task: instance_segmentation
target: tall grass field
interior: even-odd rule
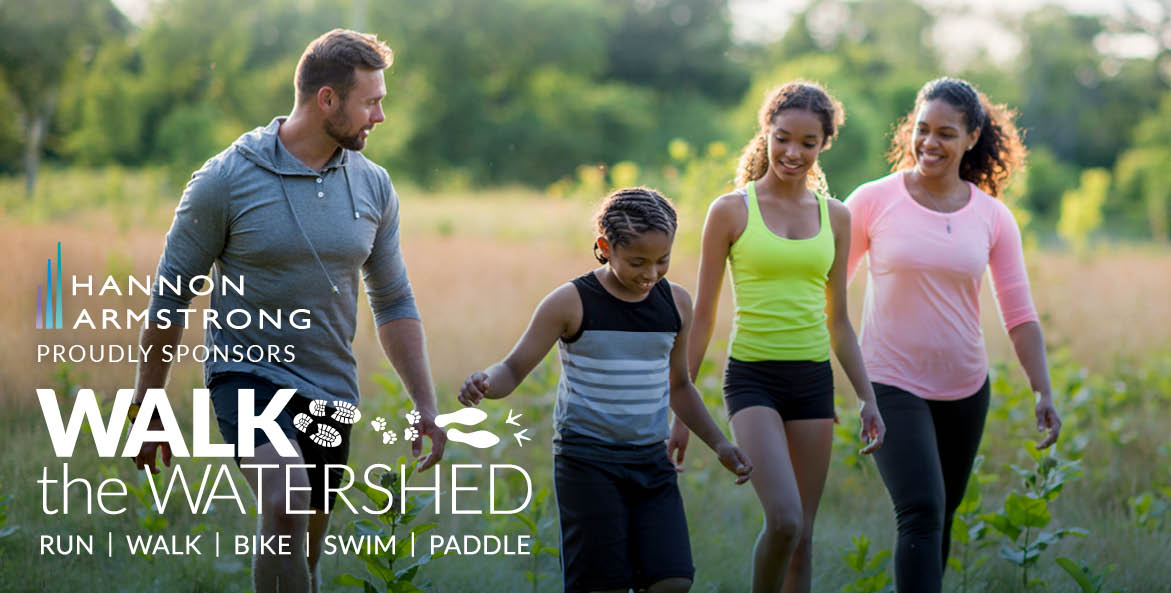
[[[978,466],[957,524],[944,590],[972,592],[1079,591],[1171,593],[1171,443],[1166,434],[1171,387],[1171,251],[1155,245],[1103,246],[1079,255],[1033,248],[1026,255],[1034,297],[1046,334],[1057,406],[1066,424],[1054,453],[1030,454],[1029,439],[1037,439],[1030,394],[987,287],[983,296],[983,325],[992,361],[993,400]],[[37,288],[60,241],[64,274],[103,279],[153,275],[174,204],[161,179],[108,172],[96,182],[110,191],[82,190],[82,180],[60,176],[50,195],[91,195],[87,201],[25,198],[5,185],[0,202],[0,319],[5,330],[0,352],[0,591],[90,591],[229,592],[251,590],[249,557],[235,554],[132,553],[116,542],[128,535],[203,536],[200,541],[251,534],[256,524],[254,502],[244,491],[245,513],[228,499],[217,500],[207,514],[191,514],[179,492],[162,513],[153,507],[149,486],[129,458],[99,458],[84,428],[72,458],[56,457],[34,390],[52,387],[66,413],[78,388],[93,388],[108,413],[116,389],[134,386],[133,363],[61,363],[37,358],[39,344],[135,345],[136,328],[38,330],[34,325]],[[466,375],[504,357],[545,293],[596,265],[591,254],[593,201],[576,198],[549,198],[527,190],[430,194],[402,187],[403,248],[424,324],[441,413],[457,410],[456,391]],[[400,539],[414,528],[421,542],[430,535],[493,534],[539,542],[533,555],[448,553],[406,570],[418,557],[404,557],[382,574],[377,560],[354,554],[329,554],[322,560],[323,591],[545,592],[561,590],[550,451],[552,405],[559,368],[551,356],[515,395],[482,405],[505,442],[486,451],[451,443],[441,469],[440,511],[423,494],[410,496],[418,512],[394,517]],[[814,537],[814,591],[885,591],[890,585],[895,516],[872,459],[858,457],[856,403],[844,375],[835,367],[840,427]],[[751,487],[738,486],[696,439],[680,478],[697,572],[693,592],[747,592],[752,547],[762,519]],[[354,429],[350,462],[358,470],[380,463],[392,466],[409,451],[404,441],[385,445],[367,420],[382,416],[397,424],[411,407],[378,344],[363,296],[354,346],[363,391],[362,420]],[[454,487],[481,489],[460,499],[473,508],[486,505],[487,472],[469,469],[453,483],[452,464],[520,466],[531,476],[533,499],[518,515],[453,514],[450,507]],[[704,204],[683,203],[669,278],[693,291]],[[101,512],[80,485],[69,489],[69,513],[46,514],[46,505],[61,511],[63,487],[37,484],[43,473],[59,480],[66,461],[71,475],[94,485],[114,477],[129,485],[120,515]],[[716,337],[698,385],[715,418],[727,429],[719,384],[731,313],[731,292],[725,287]],[[191,389],[203,386],[200,365],[187,361],[173,367],[168,393],[190,443]],[[145,309],[146,295],[67,296],[67,309]],[[342,508],[332,518],[331,535],[356,535],[387,527],[378,517]],[[42,535],[57,542],[95,534],[94,553],[53,554],[42,547]],[[526,486],[514,476],[495,485],[505,508],[518,504]],[[214,473],[226,459],[177,459],[188,476],[211,464]],[[532,440],[520,442],[504,422],[511,410]],[[862,273],[849,292],[856,323],[864,289]],[[412,485],[434,485],[435,474],[412,475]],[[191,347],[203,342],[198,329],[184,336]],[[128,183],[142,199],[119,199]],[[355,488],[349,496],[357,505],[370,500]]]

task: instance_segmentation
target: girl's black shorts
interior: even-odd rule
[[[776,410],[783,420],[826,419],[834,417],[832,368],[829,361],[745,361],[729,358],[725,375],[723,391],[729,417],[742,409],[752,406],[768,406]]]

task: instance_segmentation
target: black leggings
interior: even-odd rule
[[[876,453],[876,462],[895,509],[898,535],[894,557],[896,590],[900,593],[937,593],[941,592],[943,571],[948,555],[953,515],[962,499],[979,445],[989,404],[990,387],[987,379],[978,392],[962,399],[943,401],[924,399],[896,387],[877,383],[873,384],[878,406],[887,428],[884,444]]]

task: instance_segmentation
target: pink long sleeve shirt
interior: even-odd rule
[[[903,170],[860,186],[846,200],[852,219],[851,247],[848,260],[848,274],[851,281],[863,256],[869,254],[868,279],[862,312],[861,347],[870,380],[894,386],[926,399],[945,400],[967,397],[981,388],[988,371],[988,360],[980,320],[979,295],[984,269],[989,269],[1005,329],[1038,319],[1032,301],[1022,251],[1020,231],[1008,207],[970,183],[971,199],[962,209],[948,213],[933,211],[916,202],[906,189]]]

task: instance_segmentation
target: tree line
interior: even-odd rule
[[[969,78],[993,99],[1016,107],[1031,153],[1028,171],[1008,192],[1015,206],[1028,213],[1036,230],[1057,230],[1059,219],[1094,220],[1061,212],[1093,209],[1112,233],[1167,240],[1171,202],[1171,0],[1137,3],[1111,15],[1085,15],[1050,6],[1019,15],[995,17],[998,27],[1020,43],[1020,51],[1006,62],[937,34],[943,8],[910,0],[811,0],[780,37],[763,41],[736,40],[726,0],[316,0],[288,1],[167,0],[154,3],[146,21],[132,24],[109,0],[51,0],[0,4],[0,109],[10,115],[0,119],[0,174],[25,175],[31,189],[41,160],[57,166],[166,167],[181,178],[240,134],[292,108],[291,73],[306,41],[335,26],[375,32],[395,50],[395,63],[387,74],[386,120],[371,137],[366,153],[398,176],[425,185],[499,186],[505,183],[544,187],[585,164],[629,161],[651,166],[670,162],[667,146],[676,138],[701,147],[719,141],[737,151],[751,137],[758,101],[769,87],[799,76],[823,82],[845,105],[848,119],[834,148],[823,155],[832,190],[839,196],[888,169],[883,158],[892,125],[911,105],[921,83],[943,74]],[[1136,56],[1117,50],[1119,40],[1144,49]]]

